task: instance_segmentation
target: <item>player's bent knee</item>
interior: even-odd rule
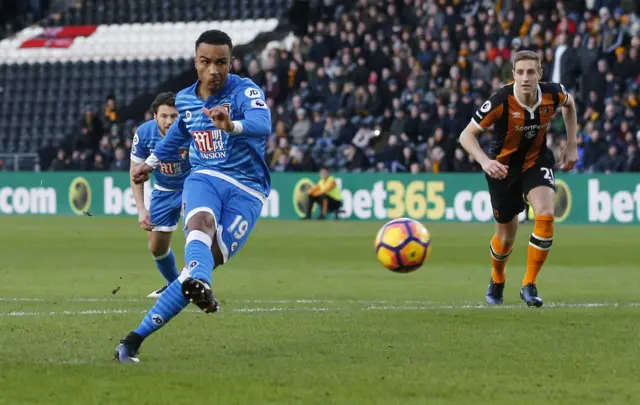
[[[167,256],[170,248],[168,244],[158,244],[154,245],[152,242],[150,245],[150,251],[154,258],[159,260]]]
[[[517,217],[516,215],[515,219],[507,223],[502,224],[498,224],[496,231],[496,235],[499,241],[504,245],[513,245],[515,241],[518,226]]]
[[[553,199],[548,199],[550,200],[532,202],[531,204],[534,212],[534,216],[554,216],[555,210],[555,205]]]
[[[505,246],[510,246],[514,244],[515,242],[515,233],[507,232],[497,232],[496,236],[497,236],[498,240]]]
[[[212,239],[215,234],[215,221],[214,217],[211,213],[207,212],[198,212],[189,218],[187,225],[190,234],[193,231],[201,231],[209,235]]]
[[[157,259],[167,255],[169,251],[171,242],[171,233],[159,232],[152,232],[150,236],[149,244],[149,248],[152,255]]]

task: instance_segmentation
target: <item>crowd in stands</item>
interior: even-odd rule
[[[272,112],[273,134],[268,141],[267,160],[273,172],[315,170],[322,164],[336,170],[362,171],[423,172],[477,171],[482,169],[460,147],[457,138],[478,107],[503,84],[511,80],[512,57],[519,49],[537,50],[543,61],[543,81],[561,82],[575,98],[578,110],[580,160],[575,170],[583,172],[640,171],[640,21],[636,15],[610,6],[614,1],[599,0],[600,9],[588,10],[561,2],[521,0],[507,9],[461,8],[457,2],[418,0],[383,1],[359,0],[348,9],[322,2],[308,33],[296,40],[291,50],[274,48],[233,62],[233,72],[251,78],[263,88]],[[71,151],[60,150],[50,164],[51,170],[127,170],[131,139],[137,123],[120,123],[116,99],[111,97],[98,111],[88,108],[73,138]],[[557,113],[548,132],[547,144],[558,156],[566,137],[561,113]],[[481,138],[481,145],[488,147],[492,131],[487,131]]]

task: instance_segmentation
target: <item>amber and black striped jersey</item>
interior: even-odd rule
[[[553,83],[539,83],[537,91],[538,102],[532,107],[527,107],[519,101],[516,95],[516,84],[512,83],[504,86],[490,97],[474,114],[472,121],[479,129],[485,130],[494,125],[493,137],[488,156],[509,167],[509,175],[515,175],[534,166],[547,149],[546,142],[546,133],[555,111],[566,103],[568,96],[566,89],[561,84]]]

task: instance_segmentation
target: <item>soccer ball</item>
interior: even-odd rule
[[[375,244],[377,259],[388,269],[394,272],[403,273],[408,273],[416,270],[421,267],[428,258],[430,254],[431,247],[429,231],[419,222],[408,218],[400,218],[388,222],[380,229],[375,240]]]

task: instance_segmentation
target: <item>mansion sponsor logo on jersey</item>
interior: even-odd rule
[[[201,157],[205,159],[217,159],[226,158],[227,155],[221,130],[203,130],[201,131],[192,131],[191,133]]]

